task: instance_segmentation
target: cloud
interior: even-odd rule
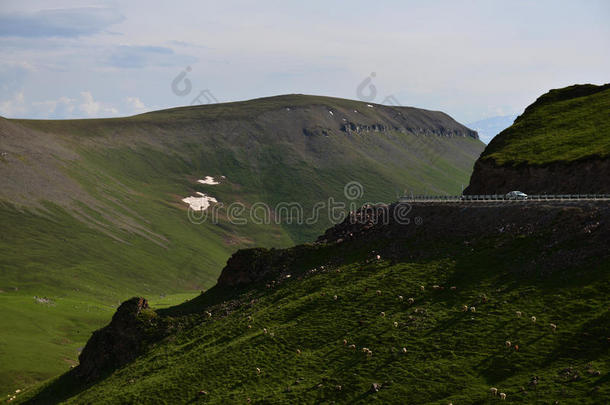
[[[125,97],[125,102],[127,105],[128,110],[132,113],[136,114],[144,112],[148,110],[147,106],[137,97]]]
[[[112,25],[120,22],[125,19],[116,9],[104,7],[84,7],[82,8],[56,9],[43,10],[32,12],[24,12],[4,13],[0,14],[0,36],[29,37],[76,37],[90,35],[100,32]]]
[[[102,115],[114,115],[118,114],[118,110],[110,105],[104,104],[98,101],[95,101],[90,91],[85,91],[80,93],[82,100],[81,104],[78,106],[80,111],[84,113],[89,117],[96,117]]]
[[[120,45],[113,48],[106,59],[106,64],[119,68],[142,68],[150,66],[168,66],[185,65],[193,63],[198,59],[187,55],[180,55],[175,53],[171,48],[159,46]]]
[[[17,92],[11,99],[0,102],[0,115],[7,117],[14,117],[18,115],[24,115],[27,109],[25,102],[25,98],[23,92]]]

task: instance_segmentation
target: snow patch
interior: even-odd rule
[[[181,200],[188,204],[189,204],[190,208],[196,211],[203,211],[209,208],[211,202],[217,203],[218,202],[215,198],[200,192],[196,192],[200,197],[194,196],[187,197]]]
[[[203,179],[197,180],[197,181],[202,184],[213,185],[221,184],[213,179],[215,178],[211,176],[206,176],[205,179],[201,180]],[[222,176],[223,178],[225,177],[223,176]]]

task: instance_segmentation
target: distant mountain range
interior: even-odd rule
[[[512,124],[517,116],[515,115],[507,115],[505,116],[496,116],[473,122],[466,124],[466,126],[478,132],[479,138],[481,141],[487,144],[498,134]]]

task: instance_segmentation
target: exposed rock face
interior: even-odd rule
[[[610,160],[593,158],[569,163],[554,163],[542,166],[525,165],[507,166],[496,165],[491,159],[477,161],[475,165],[469,186],[464,190],[464,194],[503,194],[513,190],[518,190],[528,194],[603,194],[610,193]]]
[[[285,265],[284,260],[290,256],[285,254],[286,250],[279,250],[259,248],[239,250],[230,257],[218,280],[218,286],[236,286],[242,284],[247,284],[263,280],[272,272]]]
[[[80,365],[75,369],[76,375],[86,381],[93,381],[100,377],[104,372],[117,368],[135,359],[142,349],[144,342],[144,329],[145,323],[139,316],[143,310],[148,309],[148,302],[143,298],[135,297],[122,303],[114,315],[110,324],[103,328],[94,332],[79,357]]]

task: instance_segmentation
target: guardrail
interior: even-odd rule
[[[556,201],[575,200],[601,200],[610,199],[610,194],[543,194],[539,195],[528,195],[527,198],[509,198],[504,195],[420,195],[404,196],[399,198],[399,202],[432,201],[444,201],[448,202],[467,201],[548,201],[552,200]]]

